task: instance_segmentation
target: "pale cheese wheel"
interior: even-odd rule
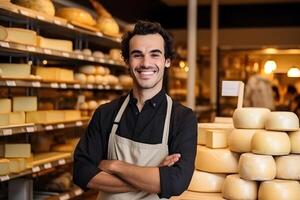
[[[110,74],[108,75],[107,76],[108,80],[108,84],[114,86],[118,84],[119,83],[119,79],[115,76]]]
[[[96,83],[96,79],[94,75],[88,75],[87,78],[87,83],[93,84]]]
[[[10,172],[10,161],[7,159],[1,159],[0,157],[0,176],[9,174]]]
[[[80,110],[85,110],[89,109],[89,106],[87,102],[84,102],[79,105]]]
[[[86,65],[79,68],[79,70],[80,72],[88,75],[92,75],[96,74],[96,67],[92,65]]]
[[[95,79],[96,84],[103,84],[103,76],[101,75],[97,75],[96,74]]]
[[[75,73],[74,75],[74,79],[78,81],[83,84],[85,84],[87,81],[87,76],[85,74],[81,73]]]
[[[275,179],[270,181],[265,181],[261,183],[259,188],[258,195],[258,200],[300,200],[300,185],[298,181],[282,180]]]
[[[119,27],[115,20],[111,17],[100,16],[97,20],[97,22],[96,27],[103,33],[110,36],[119,36]]]
[[[258,187],[258,183],[254,181],[247,180],[241,179],[237,174],[227,175],[223,184],[222,193],[223,198],[233,200],[256,200],[257,198]]]
[[[263,181],[267,180],[271,180],[275,178],[276,174],[276,165],[275,161],[273,157],[268,155],[261,155],[250,153],[245,153],[240,156],[238,168],[239,174],[240,177],[247,180]]]
[[[114,60],[119,60],[117,61],[122,60],[121,54],[121,50],[119,49],[110,49],[109,52],[109,57]]]
[[[222,186],[225,179],[225,174],[215,174],[201,171],[195,170],[192,177],[190,184],[188,188],[189,191],[202,192],[221,192]]]
[[[84,49],[83,48],[82,53],[87,56],[91,56],[92,55],[92,51],[89,49]]]
[[[105,67],[101,66],[96,66],[96,72],[94,72],[98,75],[105,75],[106,73]]]
[[[98,103],[96,101],[92,100],[88,102],[88,108],[91,110],[93,110],[97,108],[98,107]]]
[[[289,137],[286,132],[271,131],[267,131],[263,130],[261,131],[257,131],[253,136],[251,142],[251,150],[253,153],[269,155],[285,155],[289,154],[291,150],[291,146]]]
[[[253,136],[256,131],[260,130],[262,129],[234,129],[229,135],[228,141],[229,145],[229,149],[234,152],[242,153],[247,152],[251,152],[251,141]]]
[[[299,128],[299,119],[296,114],[292,112],[276,111],[274,112],[272,112],[268,115],[265,126],[267,130],[282,131],[297,131]]]
[[[295,153],[300,154],[300,130],[297,131],[288,133],[290,134],[289,135],[289,136],[291,144],[291,153]]]
[[[228,149],[211,149],[204,146],[197,145],[197,149],[196,162],[195,164],[197,169],[203,171],[214,173],[237,173],[238,171],[238,164],[239,154],[232,152]]]
[[[280,156],[275,158],[276,162],[277,169],[276,178],[280,179],[299,180],[300,180],[300,155],[295,155],[289,154],[291,155],[284,156]]]
[[[36,11],[45,13],[46,14],[53,16],[55,15],[55,8],[51,0],[13,0],[13,3]]]
[[[267,117],[270,112],[270,110],[266,108],[259,108],[245,107],[243,108],[238,108],[234,111],[233,118],[233,123],[235,128],[239,129],[264,129],[265,125],[265,121]]]
[[[104,56],[103,52],[99,51],[95,51],[91,54],[95,57],[100,58],[104,58]]]
[[[133,84],[133,80],[131,76],[127,75],[120,75],[119,77],[119,81],[121,85],[125,88],[131,88]]]
[[[63,18],[67,19],[69,21],[74,21],[91,26],[93,26],[97,23],[96,22],[91,15],[91,14],[86,11],[82,9],[76,8],[61,8],[57,11],[56,15]]]

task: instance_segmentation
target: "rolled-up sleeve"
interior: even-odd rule
[[[161,188],[160,198],[168,198],[179,195],[187,189],[191,180],[194,171],[195,165],[195,160],[197,144],[197,120],[192,110],[188,109],[182,113],[177,116],[173,121],[179,126],[175,126],[175,136],[171,140],[169,146],[169,154],[180,153],[181,157],[179,161],[170,167],[165,166],[159,168]]]
[[[106,140],[101,133],[100,125],[100,113],[97,109],[90,121],[85,133],[81,138],[74,152],[73,176],[74,183],[80,187],[85,190],[87,189],[87,185],[92,178],[100,172],[98,165],[105,155],[103,150],[105,145]]]

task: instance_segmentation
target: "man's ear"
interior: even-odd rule
[[[171,63],[170,59],[166,59],[165,66],[167,68],[169,68],[171,64]]]

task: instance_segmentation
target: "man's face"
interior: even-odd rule
[[[165,54],[164,47],[164,40],[160,34],[150,34],[146,35],[136,35],[131,38],[129,45],[129,59],[128,63],[132,77],[136,86],[141,89],[150,89],[155,88],[159,90],[162,88],[163,77],[164,71],[164,67],[170,65],[170,59],[165,59],[164,52]]]

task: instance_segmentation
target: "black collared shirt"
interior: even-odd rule
[[[196,152],[197,138],[197,121],[195,115],[192,110],[178,103],[173,101],[168,142],[169,154],[180,153],[182,158],[171,167],[159,167],[160,174],[161,192],[159,195],[162,198],[168,198],[171,196],[178,195],[184,191],[188,186],[194,170],[194,164]],[[108,141],[113,122],[126,96],[123,96],[110,103],[100,106],[95,112],[89,124],[85,134],[82,136],[80,141],[76,148],[74,155],[74,160],[73,179],[76,184],[85,189],[89,181],[100,171],[97,166],[102,160],[107,158],[107,153]],[[152,144],[158,144],[162,142],[162,136],[167,107],[167,102],[164,90],[161,90],[157,95],[146,101],[140,113],[137,107],[137,100],[130,93],[130,101],[121,118],[117,132],[117,135],[130,139],[137,142]]]

